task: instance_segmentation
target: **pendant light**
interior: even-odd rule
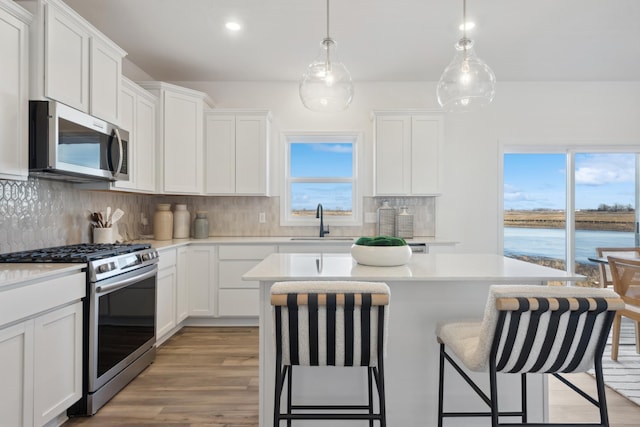
[[[486,63],[477,57],[473,49],[473,41],[467,37],[466,30],[467,26],[466,17],[466,0],[463,0],[463,36],[456,44],[456,53],[453,60],[444,71],[438,83],[437,90],[438,103],[447,111],[458,112],[471,111],[486,106],[491,103],[495,95],[495,85],[496,81],[494,73]]]
[[[309,65],[301,80],[299,87],[300,98],[305,107],[312,111],[333,112],[341,111],[347,108],[351,102],[354,90],[350,73],[344,65],[336,59],[336,42],[329,36],[329,0],[327,0],[327,37],[322,40],[318,57]]]

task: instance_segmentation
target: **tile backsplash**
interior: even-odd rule
[[[106,210],[107,206],[121,209],[126,213],[119,223],[119,231],[125,240],[137,239],[141,232],[150,232],[151,226],[146,231],[141,228],[141,216],[145,215],[151,224],[156,203],[185,203],[193,218],[196,211],[208,211],[211,236],[314,236],[318,227],[284,227],[279,225],[280,197],[245,197],[161,196],[102,191],[79,190],[70,183],[33,178],[26,181],[0,180],[0,253],[34,249],[53,246],[91,242],[91,223],[88,217],[89,212]],[[414,217],[414,235],[419,236],[435,236],[435,197],[377,198],[365,197],[363,205],[363,212],[375,212],[385,199],[394,207],[407,206]],[[331,236],[375,235],[376,224],[366,223],[361,227],[331,227]],[[266,223],[258,223],[258,212],[266,212]]]

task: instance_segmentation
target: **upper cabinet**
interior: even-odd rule
[[[28,175],[28,89],[29,63],[28,56],[29,24],[32,18],[30,14],[10,0],[0,0],[0,58],[2,58],[2,72],[0,80],[0,137],[0,179],[11,179],[26,180]]]
[[[119,103],[122,60],[126,53],[63,2],[59,0],[19,0],[19,2],[33,12],[36,18],[31,31],[31,58],[32,62],[31,79],[31,99],[48,98],[56,100],[109,122],[119,124]]]
[[[120,102],[120,126],[128,130],[130,134],[129,147],[129,160],[131,167],[130,177],[128,181],[116,181],[113,185],[115,189],[129,190],[140,192],[156,192],[156,163],[155,156],[156,150],[155,146],[156,138],[156,120],[157,98],[153,95],[130,80],[123,78]]]
[[[407,110],[403,111],[374,111],[374,123],[375,147],[374,151],[375,187],[374,191],[376,196],[436,196],[441,194],[442,176],[442,143],[444,135],[443,126],[443,116],[439,113]]]
[[[158,122],[157,131],[158,189],[161,193],[172,194],[203,194],[204,163],[203,156],[203,113],[206,94],[201,92],[162,82],[139,82],[140,86],[148,90],[158,98],[159,102],[157,118]]]
[[[267,196],[269,188],[269,157],[270,112],[264,110],[212,110],[205,113],[205,154],[206,158],[205,185],[205,193],[211,195],[254,195]]]

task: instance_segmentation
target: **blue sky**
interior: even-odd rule
[[[504,163],[504,209],[534,209],[538,208],[557,209],[564,209],[566,204],[566,154],[505,154]],[[578,153],[575,160],[576,196],[576,209],[596,209],[600,204],[615,205],[613,204],[635,205],[635,154],[615,153]]]
[[[291,148],[291,168],[290,175],[297,178],[316,177],[339,177],[348,178],[352,177],[353,163],[352,143],[335,143],[292,143]],[[318,203],[322,203],[325,209],[333,209],[352,210],[352,185],[347,183],[294,183],[292,187],[292,201],[291,205],[293,209],[315,209]]]

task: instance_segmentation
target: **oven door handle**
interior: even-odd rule
[[[155,276],[157,273],[157,268],[155,268],[150,271],[141,275],[137,275],[133,277],[111,284],[106,285],[96,286],[96,293],[105,293],[114,291],[120,289],[124,288],[142,280]]]

